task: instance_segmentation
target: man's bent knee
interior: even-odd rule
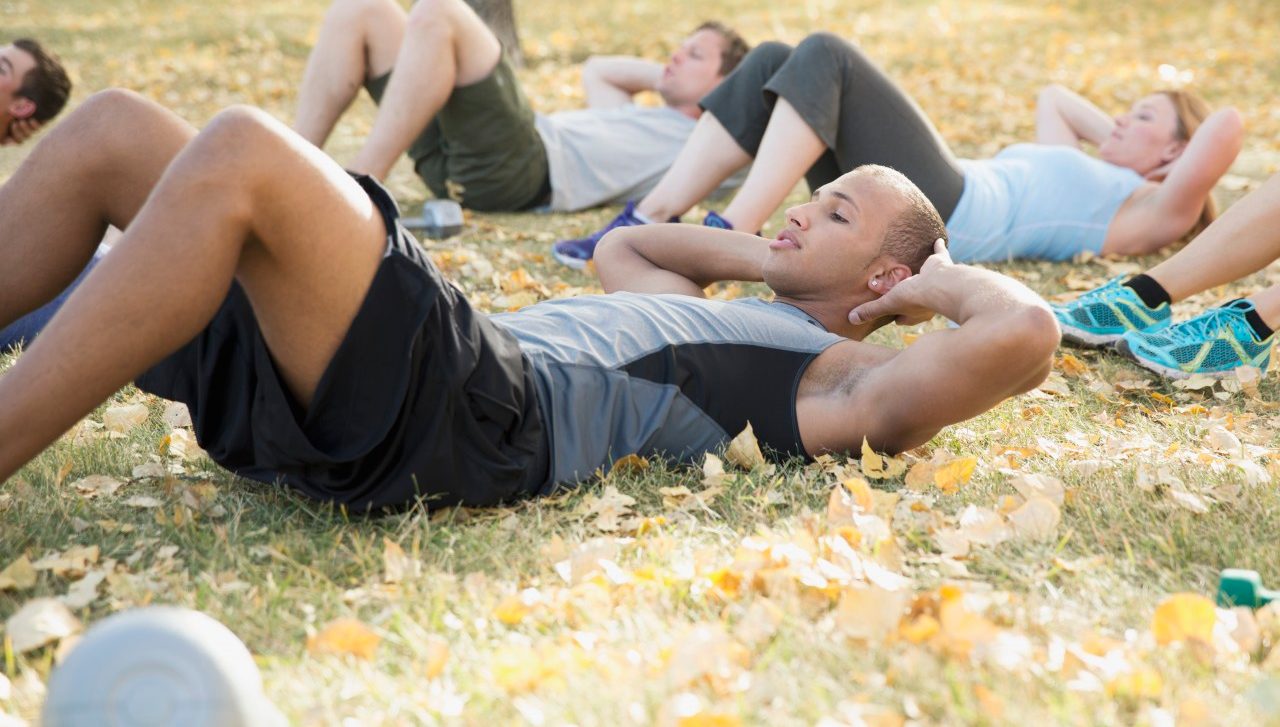
[[[96,127],[112,123],[117,120],[123,121],[135,118],[138,113],[154,112],[155,104],[134,91],[120,88],[111,88],[93,93],[71,113],[64,124],[72,119],[85,120]]]
[[[267,113],[252,106],[236,105],[219,112],[199,133],[191,143],[188,153],[200,157],[201,167],[207,171],[243,181],[245,176],[260,172],[269,173],[271,169],[270,156],[273,151],[285,148],[283,137],[287,130],[283,124]]]

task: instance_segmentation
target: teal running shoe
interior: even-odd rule
[[[1264,370],[1268,367],[1274,334],[1260,340],[1246,318],[1247,313],[1254,310],[1254,305],[1245,298],[1209,310],[1194,318],[1173,325],[1160,333],[1129,332],[1117,345],[1117,349],[1135,360],[1140,365],[1170,378],[1187,378],[1195,374],[1214,376],[1226,375],[1240,366],[1251,366]]]
[[[1167,327],[1171,320],[1171,306],[1166,302],[1155,308],[1148,307],[1133,289],[1121,284],[1123,276],[1117,276],[1101,286],[1085,293],[1069,303],[1050,305],[1066,340],[1077,345],[1096,347],[1110,345],[1120,340],[1123,335],[1131,331],[1153,332]]]

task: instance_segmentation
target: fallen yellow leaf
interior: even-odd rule
[[[450,651],[448,642],[440,636],[433,635],[427,638],[425,647],[426,653],[426,659],[424,667],[424,672],[428,679],[438,678],[443,672],[449,657]]]
[[[863,475],[873,479],[881,479],[897,477],[903,474],[906,469],[906,462],[899,458],[882,456],[871,448],[865,436],[861,448],[861,457],[860,464]]]
[[[650,464],[648,460],[636,454],[632,453],[615,460],[610,471],[610,475],[628,475],[640,473],[648,470]]]
[[[81,623],[64,604],[53,598],[38,598],[27,603],[7,620],[5,632],[15,653],[26,653],[79,632],[82,628]]]
[[[1163,689],[1163,680],[1160,674],[1149,667],[1139,666],[1112,679],[1105,684],[1108,695],[1126,697],[1136,699],[1155,699],[1160,697]]]
[[[330,622],[318,633],[308,638],[306,647],[308,652],[314,655],[326,653],[344,655],[350,655],[367,660],[372,660],[382,638],[365,625],[355,618],[341,618]]]
[[[934,483],[944,494],[954,494],[959,490],[960,486],[969,482],[976,468],[977,460],[973,457],[962,457],[950,461],[938,467],[934,474]]]
[[[0,572],[0,592],[7,590],[25,590],[35,586],[37,574],[29,559],[25,556],[21,556]]]
[[[740,717],[720,712],[704,712],[679,718],[676,724],[680,727],[739,727],[742,723]]]
[[[1202,595],[1194,593],[1178,593],[1167,598],[1156,608],[1152,622],[1152,630],[1159,645],[1167,645],[1176,641],[1197,640],[1207,644],[1212,643],[1212,635],[1216,619],[1216,613],[1213,601]]]
[[[747,470],[751,470],[765,465],[766,463],[751,425],[749,421],[744,430],[731,441],[725,453],[725,459],[737,466]]]

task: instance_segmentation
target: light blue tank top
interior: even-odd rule
[[[971,262],[1001,261],[1013,258],[1068,259],[1083,251],[1100,252],[1108,226],[1123,202],[1145,181],[1135,171],[1096,159],[1076,148],[1061,145],[1017,144],[1006,148],[990,160],[960,160],[964,176],[964,191],[947,225],[952,257],[958,261]]]
[[[544,421],[551,444],[550,474],[544,491],[589,477],[627,454],[658,455],[677,461],[700,462],[702,454],[724,445],[750,422],[762,446],[783,456],[804,456],[794,407],[800,379],[811,360],[828,347],[845,339],[824,329],[818,322],[793,305],[751,299],[716,301],[677,295],[643,295],[616,293],[542,302],[513,313],[494,315],[490,319],[514,335],[534,374]]]

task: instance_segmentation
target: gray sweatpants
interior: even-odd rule
[[[829,149],[808,171],[805,179],[812,190],[863,164],[880,164],[900,171],[919,186],[945,220],[951,216],[964,188],[963,174],[949,148],[915,102],[855,46],[833,34],[819,33],[809,36],[794,48],[779,42],[764,42],[750,52],[734,72],[700,102],[703,109],[713,114],[743,149],[754,158],[778,96],[787,100]]]

